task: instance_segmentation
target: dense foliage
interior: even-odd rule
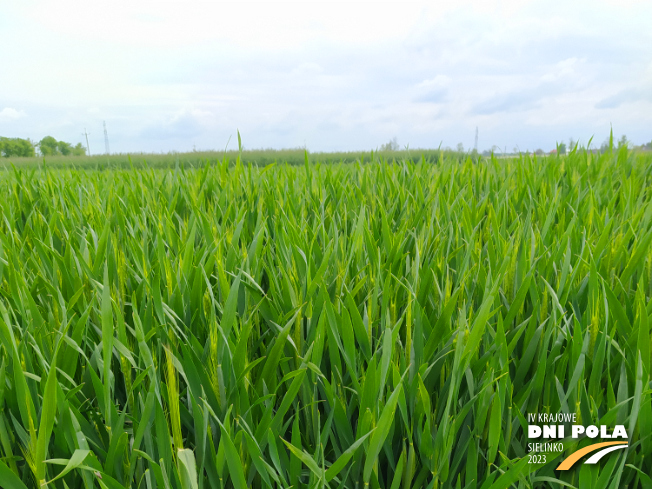
[[[13,159],[18,158],[42,162],[41,158],[35,159],[36,154],[35,147],[39,147],[39,152],[44,156],[79,156],[86,155],[86,149],[79,143],[75,146],[69,143],[62,141],[58,141],[54,138],[50,136],[46,136],[42,140],[35,144],[28,139],[0,137],[0,156]]]
[[[31,141],[27,139],[0,137],[0,156],[7,157],[33,157],[35,154],[34,146]]]
[[[45,136],[38,144],[41,155],[46,156],[53,156],[57,155],[68,156],[81,156],[86,155],[86,150],[80,142],[75,146],[64,141],[57,141],[53,136]]]
[[[623,150],[597,155],[576,151],[565,157],[436,161],[260,167],[218,164],[199,169],[102,171],[14,170],[0,174],[0,484],[4,487],[202,488],[236,487],[456,488],[559,487],[597,488],[650,487],[652,468],[652,410],[650,402],[650,316],[652,312],[652,160]],[[614,453],[597,465],[584,465],[566,473],[554,472],[562,454],[551,453],[545,466],[527,463],[526,412],[576,412],[583,423],[624,424],[630,432],[630,450]]]

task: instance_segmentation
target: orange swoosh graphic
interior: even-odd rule
[[[616,445],[625,445],[629,442],[602,442],[604,443],[599,443],[588,446],[575,452],[565,459],[555,470],[568,470],[581,458],[585,455],[601,448]]]

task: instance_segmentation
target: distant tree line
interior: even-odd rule
[[[18,156],[35,156],[35,148],[32,142],[28,139],[0,137],[0,155],[5,157]]]
[[[0,156],[5,157],[35,157],[37,149],[41,155],[46,156],[62,155],[65,156],[82,156],[86,155],[86,150],[80,142],[74,146],[70,143],[63,141],[59,141],[49,135],[36,143],[28,139],[0,137]]]

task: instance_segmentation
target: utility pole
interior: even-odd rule
[[[105,152],[108,156],[110,153],[109,142],[107,130],[105,121],[103,121],[104,134],[105,144]]]
[[[88,134],[85,127],[84,133],[81,134],[84,135],[86,139],[88,155],[91,156],[89,144],[88,139]]]
[[[476,125],[475,138],[474,150],[477,154],[478,146],[478,128]]]

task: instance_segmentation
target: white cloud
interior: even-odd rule
[[[24,111],[20,111],[10,107],[6,107],[0,111],[0,122],[7,122],[14,121],[21,118],[25,117],[26,115]]]
[[[423,82],[418,83],[417,87],[425,89],[434,89],[445,88],[450,85],[452,80],[449,76],[438,74],[434,78],[422,81]]]

